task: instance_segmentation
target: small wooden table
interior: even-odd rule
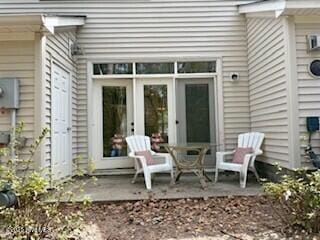
[[[193,173],[199,177],[202,188],[206,189],[207,185],[206,180],[211,181],[211,180],[207,175],[204,170],[204,162],[207,151],[214,146],[218,146],[216,144],[206,143],[189,143],[185,144],[161,144],[167,151],[172,157],[175,163],[176,167],[175,182],[179,181],[180,177],[183,172],[187,172],[193,171]],[[187,155],[183,157],[182,155],[178,157],[177,155],[182,152],[187,152],[191,151],[196,153],[193,158]]]

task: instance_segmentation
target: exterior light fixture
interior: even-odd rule
[[[231,73],[230,76],[230,81],[235,82],[239,80],[240,78],[240,74],[238,73]]]

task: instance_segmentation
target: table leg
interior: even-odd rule
[[[207,188],[207,184],[205,178],[203,174],[203,171],[201,171],[197,170],[193,172],[199,177],[200,183],[203,189],[206,189]]]
[[[179,181],[181,174],[182,176],[182,171],[178,169],[177,170],[175,180],[175,182],[178,182]]]
[[[208,181],[211,182],[212,182],[212,180],[204,170],[203,169],[203,174]]]

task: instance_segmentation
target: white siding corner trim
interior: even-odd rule
[[[285,48],[286,66],[287,85],[288,113],[288,146],[289,154],[288,156],[290,164],[290,168],[292,169],[301,167],[300,147],[299,132],[299,123],[298,100],[298,87],[297,68],[295,32],[295,25],[293,17],[283,17],[284,33]]]

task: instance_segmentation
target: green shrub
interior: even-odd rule
[[[292,228],[302,228],[309,232],[320,233],[320,170],[311,172],[304,169],[294,170],[293,174],[282,176],[280,183],[273,183],[269,182],[264,184],[264,188],[265,192],[271,195],[280,205],[280,209],[277,210],[278,215],[286,225]]]
[[[0,207],[0,239],[27,240],[54,239],[79,239],[83,225],[82,212],[81,214],[82,206],[86,206],[90,201],[85,199],[77,212],[65,212],[62,201],[71,201],[76,191],[81,189],[83,185],[78,186],[77,190],[67,191],[65,187],[67,183],[69,188],[74,189],[70,184],[75,183],[74,179],[70,182],[58,185],[54,190],[48,190],[50,183],[50,170],[46,169],[36,170],[33,165],[33,159],[36,152],[42,141],[50,130],[45,128],[40,135],[29,148],[29,155],[26,160],[19,157],[20,153],[18,148],[19,144],[17,140],[23,131],[23,125],[21,122],[15,130],[16,139],[12,140],[8,149],[0,149],[0,190],[9,185],[18,197],[18,205],[8,208]],[[10,149],[15,149],[16,157],[10,157]],[[76,167],[76,173],[82,177],[83,173],[79,167]]]

